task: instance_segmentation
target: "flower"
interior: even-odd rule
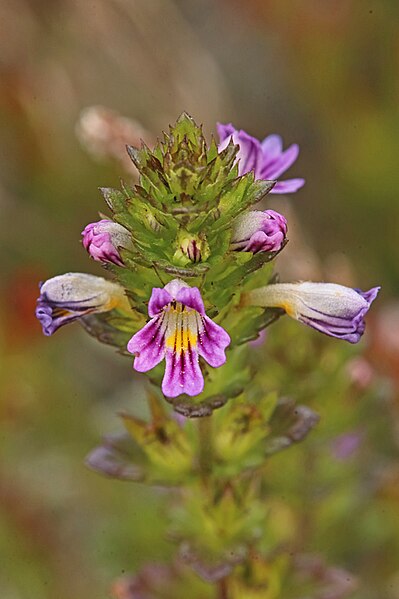
[[[255,179],[271,180],[276,179],[286,171],[297,159],[299,152],[299,146],[294,144],[284,151],[282,139],[280,135],[270,135],[261,142],[248,134],[242,130],[236,130],[232,124],[223,124],[217,123],[217,129],[220,140],[219,152],[226,148],[230,141],[239,146],[239,150],[237,156],[239,163],[239,175],[243,175],[253,170]],[[270,193],[282,194],[295,192],[304,185],[305,180],[301,178],[297,178],[277,182]]]
[[[135,355],[134,368],[139,372],[147,372],[165,359],[166,365],[162,386],[163,395],[172,398],[184,393],[194,397],[203,391],[204,381],[199,364],[200,355],[213,367],[218,367],[225,363],[225,348],[230,344],[230,338],[226,331],[206,316],[204,306],[199,289],[188,285],[180,279],[174,279],[163,288],[154,288],[148,306],[148,312],[151,320],[130,339],[127,348],[129,352]]]
[[[119,224],[107,219],[102,219],[100,221],[88,224],[82,232],[82,243],[89,254],[94,260],[102,262],[110,262],[122,267],[124,265],[119,253],[118,248],[132,248],[132,241],[129,231]]]
[[[267,307],[275,307],[284,309],[289,316],[325,334],[354,343],[358,342],[364,331],[365,327],[364,317],[379,292],[380,287],[373,288],[366,292],[330,283],[301,282],[297,283],[275,284],[253,290],[243,294],[242,301],[244,305],[253,305]]]
[[[278,251],[282,248],[287,232],[287,222],[284,216],[273,210],[267,210],[265,211],[250,211],[239,216],[234,222],[232,236],[232,249],[242,251],[250,251],[254,253],[267,251],[272,252]]]
[[[101,277],[80,273],[68,273],[50,278],[40,285],[40,295],[37,301],[36,316],[42,325],[43,333],[47,336],[51,335],[62,326],[90,313],[106,312],[116,308],[130,310],[130,306],[121,286],[115,283],[108,281]]]

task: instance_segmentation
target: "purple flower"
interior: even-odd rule
[[[225,363],[225,348],[230,344],[230,338],[226,331],[206,316],[203,302],[198,288],[189,286],[181,280],[175,278],[163,288],[154,288],[148,306],[148,312],[151,320],[129,340],[127,350],[135,355],[134,368],[140,372],[147,372],[165,359],[166,367],[161,389],[166,397],[175,397],[184,393],[194,397],[203,391],[204,381],[199,364],[200,355],[213,367],[218,367]]]
[[[323,283],[303,282],[298,283],[275,284],[244,293],[242,299],[244,305],[254,305],[266,307],[275,307],[284,309],[289,316],[325,334],[348,341],[352,343],[357,343],[364,332],[365,326],[364,318],[377,294],[380,287],[373,288],[366,292],[330,283]]]
[[[283,150],[282,138],[278,135],[270,135],[261,142],[248,134],[242,130],[236,130],[232,124],[223,124],[217,123],[217,129],[220,140],[219,147],[219,152],[226,148],[230,141],[239,146],[239,150],[237,156],[239,163],[239,175],[243,175],[253,170],[255,179],[273,180],[279,178],[297,159],[299,152],[298,144],[294,144],[284,151]],[[305,180],[301,178],[297,178],[277,182],[270,193],[282,194],[295,192],[304,185]]]
[[[232,249],[242,251],[250,251],[254,253],[261,252],[275,252],[280,250],[284,242],[287,231],[287,222],[284,216],[273,210],[267,210],[265,211],[250,211],[239,216],[234,222],[232,236]]]
[[[356,452],[359,448],[361,444],[363,439],[363,435],[359,432],[353,431],[355,432],[346,433],[339,436],[333,439],[331,445],[331,453],[335,459],[345,461],[352,457]]]
[[[102,262],[110,262],[123,267],[123,263],[118,250],[120,247],[127,248],[132,248],[132,241],[129,231],[119,224],[107,219],[102,219],[100,221],[88,224],[82,232],[82,243],[89,254],[94,260]]]
[[[47,336],[51,335],[62,326],[91,313],[107,312],[115,308],[131,309],[122,287],[101,277],[80,273],[67,273],[50,279],[40,285],[40,295],[37,301],[36,316],[42,325],[43,333]]]

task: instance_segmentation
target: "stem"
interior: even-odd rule
[[[224,579],[219,580],[217,584],[217,588],[218,592],[217,599],[228,599],[228,595],[227,578],[222,578]]]
[[[152,263],[152,266],[162,285],[165,286],[165,282],[163,281],[161,276],[159,272],[157,267],[156,267],[154,263]]]
[[[212,422],[210,416],[206,416],[198,418],[199,453],[198,459],[200,471],[203,481],[206,482],[212,470],[212,459],[213,455],[212,440]]]

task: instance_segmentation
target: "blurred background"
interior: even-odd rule
[[[372,311],[369,329],[360,351],[367,351],[354,376],[367,388],[374,379],[374,399],[351,405],[351,425],[367,432],[367,423],[373,420],[372,442],[358,465],[344,475],[362,479],[363,485],[345,486],[347,493],[363,493],[364,523],[355,536],[315,537],[309,547],[366,580],[358,598],[398,599],[399,595],[399,472],[397,461],[399,334],[399,305],[395,299],[399,288],[399,200],[399,3],[395,0],[95,0],[0,0],[0,234],[1,238],[0,363],[0,597],[4,599],[96,599],[106,597],[113,579],[149,560],[164,560],[171,550],[163,537],[162,492],[104,480],[84,467],[83,458],[104,434],[122,429],[115,412],[122,409],[143,411],[142,378],[133,375],[129,361],[93,341],[76,325],[63,329],[53,338],[45,339],[33,314],[39,281],[70,270],[102,274],[101,267],[89,260],[79,241],[82,228],[106,209],[97,187],[118,186],[120,176],[129,177],[123,143],[137,143],[140,136],[150,144],[184,109],[203,125],[209,140],[217,121],[230,122],[261,139],[272,132],[282,134],[285,144],[299,143],[301,155],[287,175],[306,177],[306,186],[290,198],[276,197],[267,204],[289,217],[291,242],[281,258],[281,279],[313,278],[368,288],[381,283],[383,290]],[[343,509],[319,516],[341,528],[349,514]],[[314,334],[297,327],[298,343],[312,344]],[[347,352],[335,340],[326,340],[328,352]],[[337,407],[336,427],[330,426],[330,436],[342,429]],[[328,401],[315,406],[326,419]],[[93,105],[107,107],[87,114],[81,111]],[[282,336],[284,329],[276,325],[271,335]],[[358,425],[355,406],[362,406]],[[342,471],[335,465],[334,481]],[[131,120],[120,122],[118,113]]]

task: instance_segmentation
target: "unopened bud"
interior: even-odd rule
[[[82,242],[85,248],[93,259],[100,262],[108,262],[113,263],[119,266],[124,266],[119,252],[119,248],[124,248],[128,249],[132,247],[132,241],[129,231],[119,224],[107,219],[102,219],[100,221],[88,224],[82,232]]]
[[[284,216],[273,210],[267,210],[265,211],[250,211],[239,216],[235,221],[233,225],[232,242],[232,249],[239,251],[249,251],[254,253],[261,252],[277,252],[282,248],[287,234],[287,222]]]
[[[183,232],[179,235],[177,242],[178,248],[173,257],[183,266],[184,266],[190,263],[197,263],[206,261],[210,254],[209,246],[206,240],[205,236],[192,234],[193,233]]]

